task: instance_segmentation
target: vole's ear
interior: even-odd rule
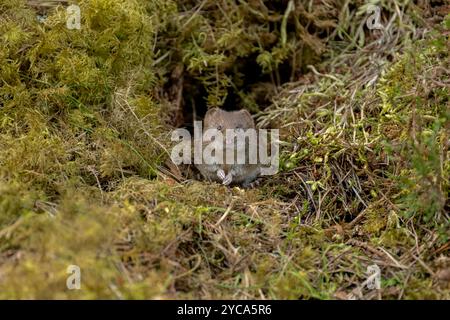
[[[214,115],[218,115],[218,114],[223,111],[219,108],[215,107],[210,109],[206,112],[204,120],[205,119],[210,118],[214,116]]]
[[[247,116],[251,118],[252,117],[250,113],[246,109],[242,109],[238,111],[239,114]]]

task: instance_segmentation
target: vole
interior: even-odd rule
[[[246,187],[251,187],[253,181],[257,178],[260,173],[260,165],[256,162],[249,161],[249,154],[248,150],[249,144],[248,140],[243,144],[235,143],[235,139],[230,139],[226,135],[227,129],[232,130],[238,134],[248,132],[247,129],[252,129],[257,133],[255,123],[250,114],[247,110],[231,111],[226,111],[219,108],[212,108],[206,112],[203,124],[203,130],[216,129],[221,132],[223,136],[223,140],[219,141],[223,147],[223,152],[224,158],[228,148],[234,148],[234,154],[245,155],[245,163],[239,163],[235,161],[230,164],[195,164],[205,179],[218,182],[225,185],[236,184]],[[202,143],[206,144],[211,141],[205,141]]]

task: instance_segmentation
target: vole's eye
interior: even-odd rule
[[[222,126],[220,125],[218,125],[217,128],[217,130],[220,130],[218,131],[222,130]]]
[[[235,131],[239,132],[243,131],[243,128],[239,126],[235,128]]]

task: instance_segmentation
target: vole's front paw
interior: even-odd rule
[[[220,169],[217,171],[217,175],[219,178],[220,179],[223,181],[226,177],[224,170]]]
[[[230,174],[229,172],[227,176],[226,174],[226,176],[223,180],[222,184],[225,185],[229,185],[232,181],[232,174],[230,171]]]

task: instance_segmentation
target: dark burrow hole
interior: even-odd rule
[[[257,51],[247,56],[237,58],[231,67],[227,67],[225,73],[231,80],[233,85],[228,88],[227,96],[221,108],[228,111],[237,110],[244,108],[253,113],[264,110],[271,105],[278,88],[288,82],[294,82],[299,79],[301,75],[309,72],[307,65],[316,65],[322,58],[306,43],[295,48],[294,52],[290,51],[284,61],[278,65],[276,70],[271,73],[264,73],[261,66],[257,63],[257,59],[261,52]],[[186,128],[192,132],[194,120],[202,120],[208,109],[207,102],[208,93],[203,83],[199,80],[198,75],[193,76],[185,69],[183,75],[183,92],[181,106],[178,111],[178,117],[175,126]],[[325,40],[329,35],[330,30],[316,27],[314,24],[309,23],[304,26],[304,31]],[[264,1],[264,5],[271,12],[285,12],[289,2],[288,0],[280,1]],[[296,17],[292,14],[287,21],[286,32],[289,37],[299,37]],[[268,21],[267,34],[278,34],[282,28],[281,21]],[[262,45],[262,49],[269,52],[278,45],[278,39],[271,40],[269,36]],[[198,3],[190,1],[184,4],[183,11],[192,10]],[[253,21],[248,21],[250,25],[259,23],[258,18]],[[206,8],[203,14],[208,17],[209,12]],[[245,102],[242,94],[247,97]],[[182,61],[180,56],[176,61]],[[254,19],[250,15],[248,19]],[[173,81],[177,82],[177,76]],[[248,101],[253,101],[249,105]]]
[[[269,106],[272,102],[273,94],[276,90],[276,87],[290,81],[292,70],[290,63],[288,61],[279,66],[277,76],[263,73],[262,68],[256,63],[256,55],[239,59],[235,69],[226,74],[232,78],[237,74],[242,74],[241,85],[234,88],[229,86],[226,99],[221,108],[228,111],[238,110],[245,108],[252,113],[248,108],[239,93],[239,90],[245,94],[252,94],[259,110],[263,110]],[[179,122],[179,126],[187,129],[192,133],[194,120],[199,121],[203,119],[208,109],[207,104],[207,99],[208,93],[201,81],[185,73],[183,87],[183,103],[182,114],[183,121]]]

